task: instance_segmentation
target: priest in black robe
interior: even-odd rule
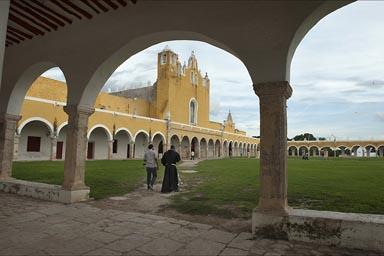
[[[177,170],[176,163],[180,161],[180,156],[175,150],[175,149],[174,145],[171,145],[170,150],[166,151],[163,155],[161,161],[161,163],[165,166],[165,170],[164,175],[161,191],[163,193],[177,192],[179,191],[178,184],[178,174]]]

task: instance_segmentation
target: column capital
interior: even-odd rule
[[[18,115],[11,114],[5,113],[0,113],[0,122],[4,122],[5,120],[10,121],[15,121],[15,122],[19,121],[22,117]]]
[[[83,106],[75,105],[67,105],[63,107],[64,111],[69,115],[75,113],[79,113],[84,114],[89,116],[94,113],[95,109],[93,108]]]
[[[286,99],[290,98],[292,94],[292,89],[288,81],[276,81],[276,82],[272,82],[258,83],[253,85],[254,91],[260,98],[260,96],[269,95],[274,95],[278,96],[281,95],[286,97]]]

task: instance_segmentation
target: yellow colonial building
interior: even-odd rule
[[[149,143],[153,143],[156,151],[161,155],[172,143],[183,158],[189,158],[193,150],[197,158],[213,158],[235,156],[257,156],[257,150],[259,143],[259,139],[247,137],[245,132],[236,129],[230,112],[223,123],[215,122],[209,120],[210,81],[207,75],[202,76],[199,71],[197,61],[193,51],[187,64],[181,65],[177,55],[167,47],[158,54],[158,74],[157,81],[152,86],[113,93],[100,93],[95,104],[95,113],[90,116],[88,123],[87,141],[88,139],[87,159],[113,159],[142,158],[143,154]],[[17,127],[14,151],[14,160],[59,160],[65,158],[66,139],[68,118],[62,107],[66,105],[67,87],[65,83],[40,76],[31,86],[24,101],[20,120]]]

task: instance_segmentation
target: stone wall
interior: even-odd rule
[[[156,91],[157,83],[156,83],[152,86],[151,86],[140,88],[126,90],[118,92],[116,92],[108,93],[112,95],[121,97],[134,99],[135,98],[143,99],[147,101],[152,102],[156,101]]]

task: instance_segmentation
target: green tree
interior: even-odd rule
[[[305,140],[310,141],[314,141],[317,139],[312,135],[314,134],[307,133],[303,133],[305,134],[296,135],[293,139],[293,140],[298,141],[303,141]]]

